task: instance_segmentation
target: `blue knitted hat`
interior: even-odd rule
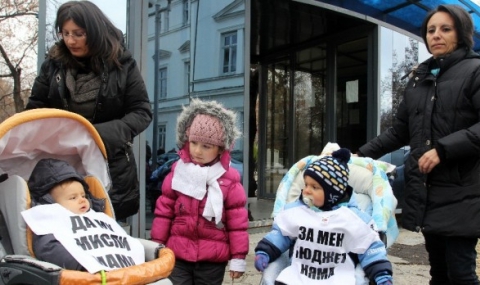
[[[319,183],[323,188],[325,195],[325,200],[324,205],[320,208],[323,210],[331,210],[347,193],[349,174],[348,162],[350,159],[351,154],[349,150],[345,148],[342,148],[333,152],[331,156],[326,156],[315,161],[308,165],[304,173],[304,177],[307,175]]]

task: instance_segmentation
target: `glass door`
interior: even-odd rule
[[[337,45],[336,52],[337,63],[336,66],[336,126],[336,142],[342,147],[349,148],[353,153],[367,141],[367,92],[368,80],[367,76],[368,60],[368,36],[362,38],[342,43]]]
[[[266,73],[266,129],[266,145],[265,149],[266,153],[266,157],[264,170],[260,175],[264,176],[265,188],[264,196],[274,198],[280,181],[290,166],[291,162],[289,161],[288,150],[290,135],[288,127],[290,108],[291,87],[290,78],[291,72],[289,59],[284,59],[268,65]]]
[[[275,198],[276,192],[281,180],[294,163],[309,155],[319,155],[328,142],[334,142],[355,152],[366,140],[367,135],[368,35],[348,41],[333,40],[325,41],[284,56],[274,62],[263,65],[262,92],[261,109],[266,111],[261,117],[265,123],[259,122],[265,134],[259,143],[265,142],[262,152],[264,161],[260,164],[258,185],[260,190],[259,196],[263,198]]]
[[[320,44],[320,45],[303,50],[296,53],[296,63],[294,75],[294,97],[295,119],[293,131],[295,144],[294,151],[294,162],[295,162],[306,156],[320,153],[326,143],[325,139],[326,115],[326,94],[327,67],[326,56],[326,44]]]

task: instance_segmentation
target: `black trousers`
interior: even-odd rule
[[[438,235],[428,234],[424,234],[425,240],[425,244],[429,257],[431,281],[430,279],[430,285],[479,285],[479,281],[476,272],[476,259],[477,253],[475,248],[478,240],[477,238],[455,237],[449,237]]]
[[[222,285],[224,277],[226,268],[228,262],[217,263],[213,262],[189,262],[176,259],[174,269],[169,277],[170,281],[175,285]]]

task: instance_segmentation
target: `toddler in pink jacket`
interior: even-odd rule
[[[231,278],[240,278],[245,271],[246,264],[245,259],[249,249],[248,220],[245,191],[241,183],[238,171],[230,166],[230,154],[234,141],[241,135],[236,126],[236,114],[214,101],[202,101],[194,98],[178,117],[177,126],[177,142],[180,159],[172,166],[172,170],[165,179],[162,186],[162,194],[156,202],[155,216],[150,234],[153,240],[165,244],[174,251],[176,258],[175,268],[169,278],[173,284],[222,284],[228,262]]]

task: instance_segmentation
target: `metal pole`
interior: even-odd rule
[[[41,66],[45,58],[46,50],[45,44],[46,40],[46,0],[39,0],[38,24],[38,39],[37,46],[38,44],[37,61],[37,74],[41,73],[40,72]]]
[[[153,121],[153,131],[152,154],[152,169],[155,169],[157,164],[158,135],[158,108],[159,86],[159,43],[161,23],[160,4],[156,3],[155,6],[155,47],[154,78],[154,84]]]
[[[147,49],[146,49],[148,37],[148,0],[126,0],[127,22],[127,30],[126,34],[127,46],[133,57],[136,61],[143,78],[145,78],[147,73]],[[134,140],[133,150],[137,164],[139,185],[140,189],[140,203],[139,212],[133,216],[127,218],[127,226],[130,225],[130,229],[124,229],[134,237],[145,238],[149,237],[146,233],[146,215],[145,202],[146,198],[145,167],[146,132],[144,131],[137,136]]]

